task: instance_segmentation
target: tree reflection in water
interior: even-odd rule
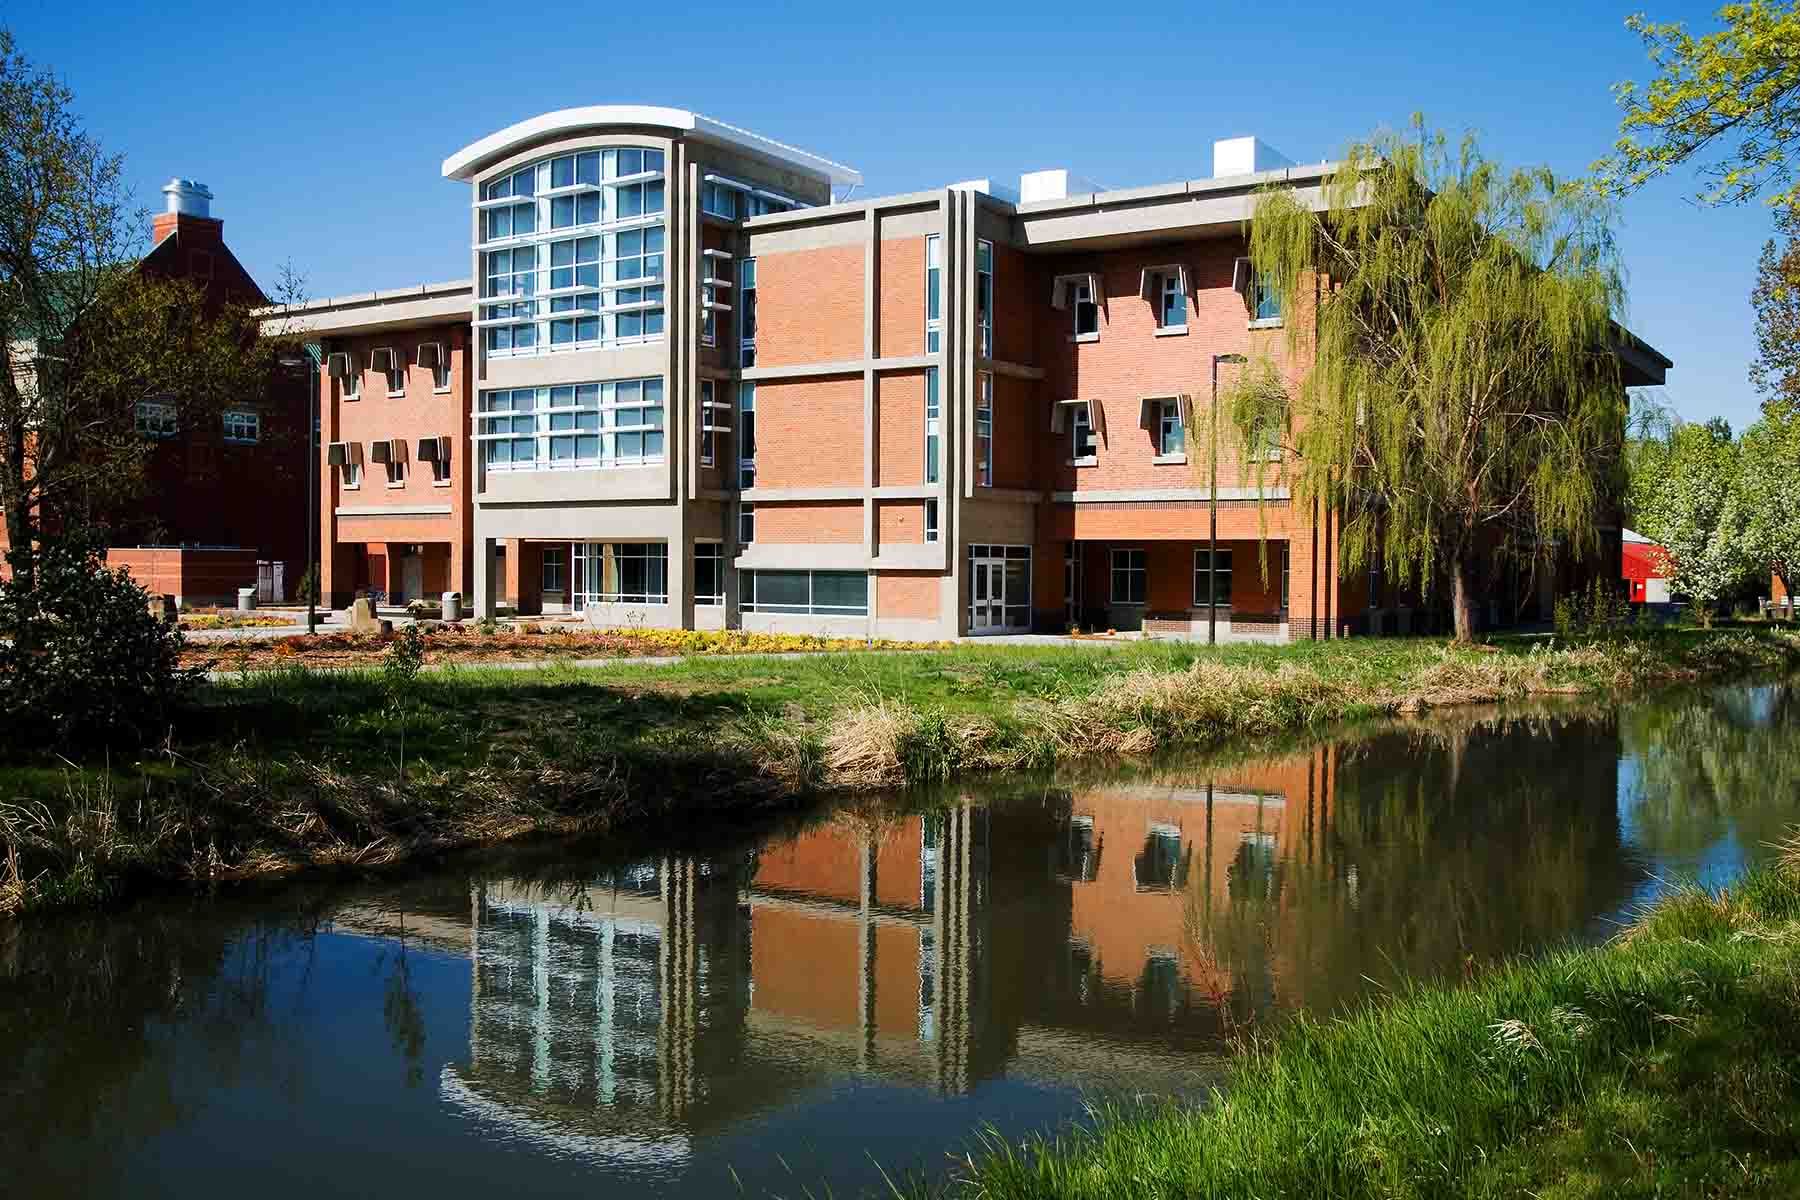
[[[1701,695],[1654,697],[1629,708],[1621,721],[1625,749],[1636,761],[1635,785],[1627,792],[1627,814],[1636,842],[1659,856],[1695,863],[1723,841],[1750,848],[1788,841],[1800,816],[1800,736],[1800,683],[1788,681],[1755,687],[1713,689]]]

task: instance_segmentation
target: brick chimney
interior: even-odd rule
[[[188,179],[174,178],[161,189],[166,198],[166,210],[153,218],[153,245],[158,245],[178,229],[189,243],[213,244],[222,242],[222,220],[210,217],[211,191],[205,184]]]

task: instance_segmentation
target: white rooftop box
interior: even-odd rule
[[[1220,178],[1245,175],[1294,166],[1294,162],[1253,135],[1235,138],[1215,140],[1213,147],[1213,177]]]

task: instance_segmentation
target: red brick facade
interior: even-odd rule
[[[357,394],[326,370],[320,372],[321,470],[320,528],[323,532],[322,599],[329,605],[344,607],[359,590],[379,591],[392,601],[439,598],[444,591],[472,592],[470,541],[471,520],[469,416],[473,401],[470,383],[469,326],[453,322],[328,340],[324,344],[327,363],[334,354],[349,354],[361,386]],[[377,349],[392,351],[405,366],[400,394],[390,394],[388,377],[370,365]],[[333,446],[355,446],[360,452],[360,483],[351,484],[344,469],[329,462]],[[403,443],[406,461],[394,482],[387,467],[376,461],[376,443]],[[439,388],[434,370],[420,363],[420,346],[442,346],[448,364],[447,386]],[[438,469],[421,452],[421,443],[433,440],[450,455],[447,470]]]
[[[466,318],[424,331],[416,315],[329,341],[327,350],[357,354],[436,337],[452,350],[454,384],[443,396],[411,379],[400,397],[367,370],[360,401],[325,380],[326,441],[362,444],[364,483],[354,491],[333,471],[320,510],[328,525],[330,595],[340,604],[355,588],[472,590],[476,554],[505,542],[494,576],[503,599],[533,610],[550,531],[586,538],[669,539],[674,592],[659,619],[691,621],[693,541],[723,537],[725,624],[739,622],[736,570],[866,573],[870,604],[771,605],[770,616],[864,621],[899,636],[1085,624],[1192,634],[1208,617],[1254,636],[1331,637],[1373,626],[1370,578],[1344,579],[1332,514],[1293,508],[1278,446],[1251,450],[1215,402],[1246,368],[1237,359],[1272,362],[1294,388],[1308,369],[1306,297],[1291,298],[1283,318],[1252,319],[1244,219],[1259,183],[1248,175],[1019,205],[962,187],[734,219],[733,208],[689,194],[696,180],[778,198],[799,173],[828,193],[827,173],[766,146],[734,149],[715,169],[716,142],[670,134],[665,371],[665,460],[642,490],[623,470],[607,481],[525,479],[487,490],[467,419],[485,379],[627,378],[656,368],[645,346],[482,359]],[[440,490],[423,481],[416,453],[403,487],[388,488],[371,443],[436,435],[453,438],[451,479]],[[1196,604],[1196,555],[1213,547],[1230,554],[1230,601]],[[754,387],[755,450],[749,490],[740,489],[740,395]],[[1070,281],[1096,281],[1097,326],[1078,337]],[[1180,273],[1185,319],[1163,325],[1157,276]],[[754,353],[743,353],[746,259],[757,263]],[[977,261],[991,261],[991,346],[982,345]],[[1092,414],[1093,448],[1076,461],[1075,411]],[[1376,579],[1375,611],[1399,613],[1409,600]],[[1155,402],[1181,417],[1180,445],[1164,443]],[[534,134],[503,169],[556,150]],[[713,410],[710,462],[700,441],[706,396],[727,407]],[[1293,167],[1293,187],[1316,187],[1324,169]],[[452,176],[479,186],[487,168],[473,161]],[[710,272],[714,310],[683,311],[706,295]],[[473,531],[491,516],[495,522],[479,552]],[[855,596],[855,584],[836,579],[826,594]]]

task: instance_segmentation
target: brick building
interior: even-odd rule
[[[281,600],[296,590],[306,557],[305,501],[308,370],[281,366],[263,393],[240,397],[221,412],[216,426],[181,427],[175,406],[151,396],[136,405],[137,430],[155,444],[145,469],[146,496],[130,512],[102,513],[114,544],[107,550],[109,565],[126,567],[139,584],[154,593],[176,595],[184,604],[232,602],[239,587],[260,585],[265,600]],[[167,209],[152,218],[151,247],[136,268],[147,276],[194,281],[202,290],[210,316],[227,304],[266,305],[264,293],[223,240],[223,220],[210,215],[211,191],[203,184],[176,178],[163,187]]]
[[[604,105],[549,113],[497,132],[447,158],[443,174],[471,189],[471,282],[319,302],[299,317],[326,341],[321,390],[333,480],[325,492],[334,604],[366,585],[405,595],[461,575],[478,611],[581,612],[597,623],[800,630],[853,636],[936,637],[1083,626],[1195,636],[1288,638],[1428,627],[1435,619],[1377,576],[1343,580],[1333,516],[1290,503],[1278,449],[1246,454],[1212,403],[1247,362],[1266,356],[1293,378],[1281,312],[1250,271],[1244,234],[1257,188],[1278,181],[1316,205],[1331,165],[1294,166],[1252,138],[1217,142],[1210,177],[1120,191],[1083,190],[1062,170],[1024,175],[1016,191],[980,179],[906,195],[850,199],[861,176],[832,161],[683,110]],[[371,354],[413,354],[412,331],[429,326],[451,360],[443,410],[415,401],[414,383],[382,398]],[[385,504],[345,480],[394,470],[390,443],[405,445],[451,437],[448,486],[427,494],[412,475],[390,482],[402,500]],[[1485,615],[1494,624],[1542,614],[1576,563],[1497,587]],[[1621,351],[1629,384],[1661,382],[1668,360],[1633,342]],[[447,546],[448,570],[395,575],[395,545],[432,564],[431,545]]]

